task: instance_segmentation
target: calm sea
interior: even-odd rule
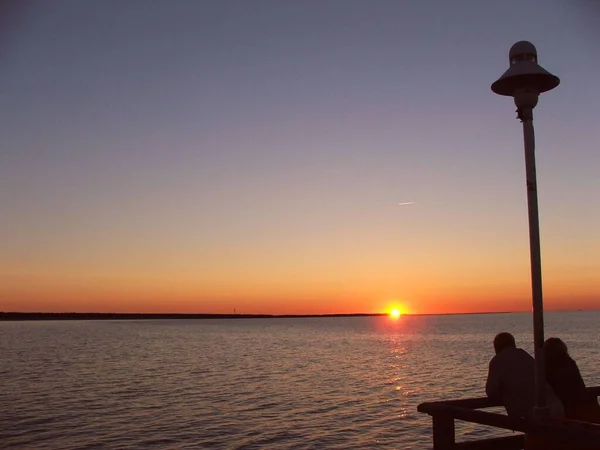
[[[416,412],[418,403],[430,400],[482,396],[494,333],[505,330],[513,332],[520,346],[532,351],[531,315],[525,314],[406,316],[396,321],[386,317],[149,321],[69,321],[0,323],[0,447],[68,449],[100,448],[231,449],[378,449],[431,448],[431,417]],[[573,312],[569,313],[546,313],[546,336],[559,336],[565,340],[588,385],[600,385],[598,329],[600,312]],[[473,424],[459,425],[458,437],[486,437],[495,431]]]

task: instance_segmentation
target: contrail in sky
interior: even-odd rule
[[[411,202],[402,202],[398,204],[399,206],[410,205],[417,203],[413,201],[409,201]]]

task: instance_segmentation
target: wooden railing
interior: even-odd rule
[[[457,442],[455,434],[455,419],[494,427],[503,429],[572,440],[578,442],[592,444],[600,444],[600,425],[588,424],[573,421],[548,419],[543,421],[509,418],[507,415],[480,410],[501,405],[487,398],[468,398],[470,399],[453,400],[421,403],[417,408],[418,412],[426,413],[432,416],[433,428],[433,450],[519,450],[524,448],[524,434],[519,434],[512,436]],[[600,386],[587,388],[594,396],[600,396]]]

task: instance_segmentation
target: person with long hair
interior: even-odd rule
[[[600,407],[596,397],[587,391],[586,387],[576,363],[569,354],[566,344],[559,338],[553,337],[546,340],[544,344],[544,353],[546,380],[562,403],[564,408],[565,418],[600,424]]]

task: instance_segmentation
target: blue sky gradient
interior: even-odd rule
[[[227,312],[237,303],[250,312],[288,313],[377,311],[397,302],[414,312],[528,309],[529,267],[525,181],[521,130],[511,99],[494,96],[489,85],[508,68],[508,49],[523,38],[536,44],[541,65],[562,79],[559,88],[541,96],[535,115],[544,279],[549,307],[600,307],[600,207],[600,144],[599,33],[594,24],[600,11],[592,2],[538,1],[522,2],[440,1],[82,1],[17,3],[0,47],[0,207],[3,213],[0,225],[0,310],[160,310]]]

